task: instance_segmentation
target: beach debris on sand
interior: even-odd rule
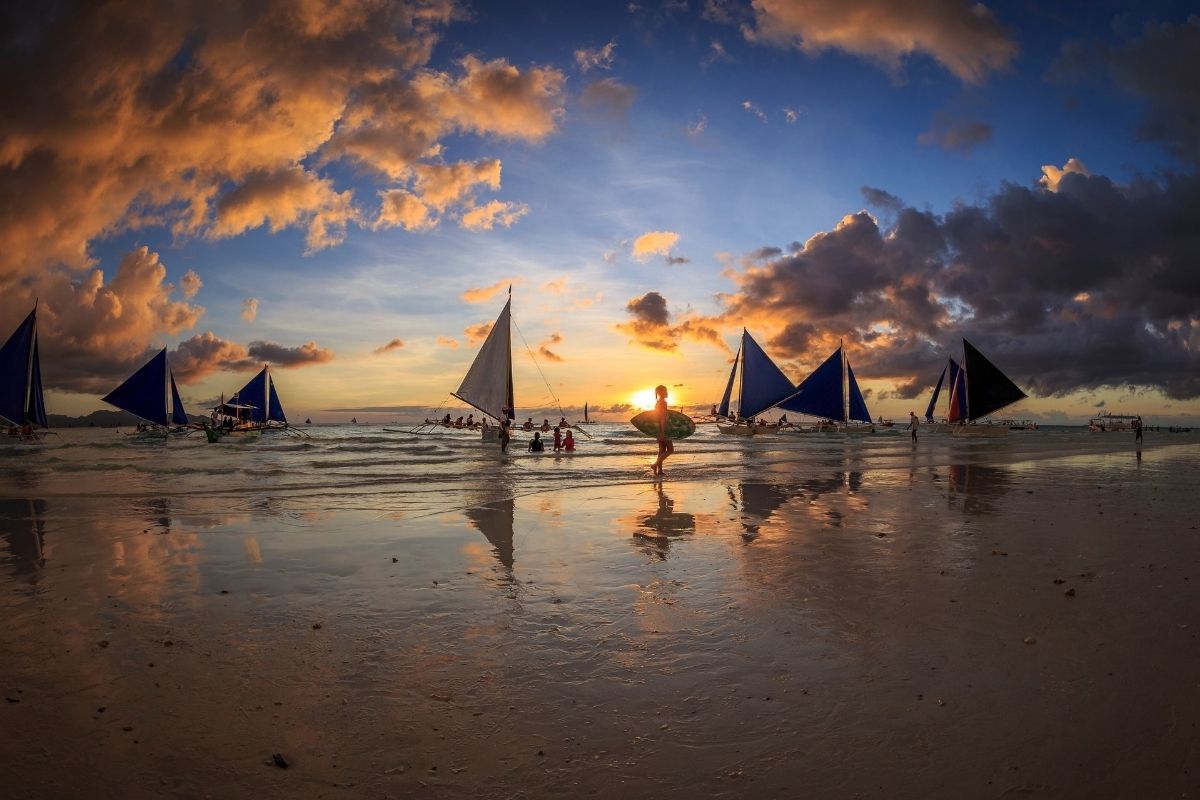
[[[281,753],[275,753],[271,755],[271,763],[282,769],[286,769],[289,767],[289,763]]]

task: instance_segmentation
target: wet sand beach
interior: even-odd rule
[[[365,497],[344,486],[274,492],[267,478],[238,494],[170,492],[179,479],[150,479],[119,470],[84,491],[71,491],[60,466],[47,472],[10,459],[19,487],[0,500],[0,692],[0,755],[8,798],[254,797],[534,798],[543,797],[1181,797],[1200,791],[1200,504],[1200,444],[1150,441],[1139,458],[1124,441],[1072,456],[1003,444],[969,451],[936,441],[915,452],[898,439],[865,456],[847,443],[778,454],[769,447],[705,459],[682,448],[660,483],[624,460],[600,481],[567,480],[550,466],[530,477],[528,462],[479,469],[467,484],[412,481]]]

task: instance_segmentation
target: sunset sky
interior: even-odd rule
[[[7,336],[40,297],[40,343],[49,412],[78,414],[104,407],[98,399],[164,345],[189,409],[240,386],[267,361],[291,418],[340,419],[378,407],[438,407],[457,386],[512,284],[517,411],[554,405],[525,343],[564,406],[604,407],[620,418],[632,396],[659,382],[673,386],[673,403],[716,403],[744,325],[797,383],[843,341],[875,415],[920,414],[947,355],[960,353],[964,334],[1032,396],[1013,413],[1055,421],[1085,421],[1099,410],[1139,412],[1163,423],[1200,418],[1200,3],[1020,2],[984,5],[956,0],[641,0],[608,3],[309,0],[183,2],[54,3],[54,11],[6,11],[0,46],[0,339]]]

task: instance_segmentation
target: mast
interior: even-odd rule
[[[28,423],[30,419],[31,404],[33,387],[33,377],[35,362],[35,355],[37,351],[37,333],[36,318],[38,299],[35,299],[35,308],[33,312],[33,325],[31,341],[27,356],[26,372],[25,395],[23,403],[23,415],[22,424]]]
[[[744,418],[742,406],[745,395],[745,384],[746,376],[745,361],[743,356],[742,363],[742,367],[738,382],[738,418]],[[739,352],[744,353],[747,351],[747,345],[748,333],[745,327],[743,327],[742,341]],[[735,369],[738,366],[735,360]]]
[[[842,339],[839,339],[839,351],[841,363],[842,375],[842,423],[849,423],[849,381],[847,371],[847,362]]]
[[[451,395],[478,410],[498,420],[504,415],[513,418],[515,404],[512,373],[511,332],[511,287],[509,287],[509,298],[463,379],[458,390]]]

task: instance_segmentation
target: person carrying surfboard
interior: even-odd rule
[[[663,475],[663,462],[674,452],[673,443],[667,433],[667,420],[668,406],[667,401],[668,391],[665,385],[658,385],[655,389],[656,402],[655,409],[658,426],[657,442],[658,446],[658,456],[652,467],[652,472],[657,475]]]

